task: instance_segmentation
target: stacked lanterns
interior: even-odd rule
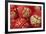
[[[40,7],[32,7],[32,6],[16,6],[16,5],[10,5],[10,26],[12,30],[12,28],[32,28],[33,27],[33,28],[36,27],[36,28],[41,26],[41,10],[40,10]],[[33,9],[36,11],[33,11]],[[38,9],[39,11],[37,11]],[[39,12],[39,13],[36,12]],[[37,8],[37,9],[36,9]],[[40,13],[40,14],[39,13]],[[40,15],[40,16],[39,15]]]

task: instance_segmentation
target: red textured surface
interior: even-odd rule
[[[37,25],[35,26],[33,24],[31,24],[30,19],[31,16],[35,14],[41,17],[41,9],[39,11],[38,10],[37,11],[35,10],[35,6],[20,6],[20,5],[19,6],[16,6],[16,5],[10,5],[10,15],[12,16],[10,17],[10,26],[11,28],[35,28],[38,27]],[[24,7],[26,7],[29,8],[30,10],[29,10],[29,17],[28,16],[23,16],[23,10],[24,10]],[[16,14],[14,15],[14,11]],[[41,24],[38,24],[41,25]],[[13,14],[13,15],[12,14]],[[40,26],[39,27],[40,27]]]

